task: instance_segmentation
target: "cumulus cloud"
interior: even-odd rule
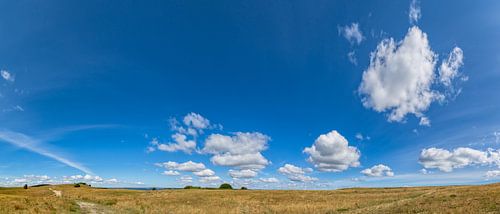
[[[205,118],[199,114],[192,112],[183,117],[182,124],[175,118],[170,118],[170,124],[171,130],[176,132],[170,136],[173,142],[164,143],[160,143],[158,139],[154,138],[150,141],[150,145],[147,149],[147,152],[153,152],[159,150],[168,152],[172,152],[181,151],[185,153],[190,154],[197,149],[196,146],[196,138],[201,134],[203,134],[205,129],[223,128],[221,125],[212,125],[209,120]]]
[[[122,184],[131,185],[129,184],[135,185],[136,183],[125,182],[114,178],[105,179],[99,176],[86,174],[86,175],[79,174],[75,175],[56,177],[51,177],[47,175],[24,175],[23,177],[19,177],[11,179],[5,179],[9,182],[1,184],[8,186],[16,186],[22,183],[30,185],[45,184],[67,184],[74,183],[83,182],[95,185],[111,185]]]
[[[112,179],[108,179],[104,182],[111,183],[118,183],[119,182],[118,179],[114,178],[110,178]]]
[[[378,177],[387,176],[391,177],[395,175],[394,174],[390,167],[387,166],[382,164],[380,164],[373,166],[373,167],[362,170],[361,173],[367,176],[374,177]]]
[[[410,5],[409,12],[409,17],[410,23],[414,24],[418,22],[418,21],[421,17],[421,13],[420,2],[417,0],[412,0],[412,1]]]
[[[12,184],[17,185],[22,184],[20,183],[29,184],[37,184],[48,183],[52,183],[54,182],[52,178],[46,175],[25,175],[21,178],[15,178],[12,180]]]
[[[215,155],[211,158],[211,162],[216,165],[235,167],[241,169],[251,169],[255,170],[265,168],[270,162],[260,153],[267,149],[268,142],[270,141],[270,137],[257,132],[248,133],[238,132],[232,136],[228,136],[219,134],[212,134],[206,139],[204,148],[203,148],[202,152]]]
[[[371,54],[370,66],[364,71],[359,91],[362,96],[363,105],[368,108],[371,108],[378,112],[390,111],[388,118],[389,121],[402,121],[406,115],[410,113],[415,115],[421,117],[423,111],[427,110],[431,103],[436,100],[442,99],[442,95],[432,90],[431,87],[435,77],[434,73],[436,61],[436,56],[430,47],[427,39],[427,35],[421,31],[417,26],[411,27],[402,42],[396,43],[392,38],[383,40]]]
[[[364,38],[362,33],[360,29],[359,28],[359,24],[357,23],[352,23],[351,25],[343,26],[345,27],[340,27],[338,28],[339,32],[339,34],[343,35],[351,44],[355,44],[353,43],[360,44],[363,40]]]
[[[188,161],[183,163],[179,163],[171,161],[170,161],[162,163],[156,165],[161,166],[167,169],[172,170],[184,171],[191,172],[197,172],[206,169],[205,165],[202,163],[197,163],[192,161]]]
[[[156,146],[158,150],[169,152],[182,151],[185,153],[189,154],[194,150],[196,149],[196,142],[193,140],[187,140],[187,136],[183,134],[177,133],[176,133],[172,135],[172,139],[176,142],[175,143],[171,143],[163,144],[158,142],[158,139],[154,138],[151,142],[151,145]]]
[[[463,52],[461,48],[457,47],[455,47],[451,52],[446,60],[444,60],[439,68],[439,79],[442,84],[448,88],[453,87],[452,84],[452,80],[455,78],[460,76],[465,77],[464,75],[459,72],[460,67],[463,66]]]
[[[500,141],[500,131],[497,132],[496,130],[494,133],[493,131],[493,135],[495,138],[495,143],[499,143]]]
[[[188,114],[183,118],[183,120],[184,124],[189,127],[193,127],[197,129],[205,129],[209,127],[210,125],[210,121],[199,114],[192,112]]]
[[[303,152],[310,155],[307,160],[314,165],[314,167],[321,171],[334,172],[340,172],[345,170],[351,167],[357,167],[360,165],[359,160],[360,154],[359,150],[355,147],[348,145],[348,141],[341,135],[335,130],[328,133],[320,135],[315,141],[314,144],[310,147],[305,148]]]
[[[476,165],[484,165],[488,164],[499,165],[500,163],[500,151],[498,150],[488,149],[488,151],[483,151],[462,147],[461,147],[450,151],[444,149],[436,148],[430,148],[422,150],[419,158],[419,162],[424,168],[431,169],[435,168],[440,170],[444,172],[450,172],[457,168],[462,168],[467,166]]]
[[[369,136],[364,136],[364,135],[360,133],[356,133],[355,137],[358,141],[369,140],[372,138]]]
[[[212,183],[216,182],[221,181],[221,178],[217,176],[210,176],[206,177],[201,177],[199,180],[199,182],[204,183]]]
[[[500,170],[493,170],[491,171],[487,171],[485,175],[487,178],[495,178],[500,177]]]
[[[215,172],[213,170],[209,169],[204,169],[204,170],[193,172],[193,174],[199,177],[207,177],[214,176],[215,174]]]
[[[165,175],[170,176],[176,176],[181,174],[177,171],[173,170],[166,170],[168,171],[165,171],[161,174]]]
[[[430,172],[424,168],[418,171],[422,174],[429,174]]]
[[[268,178],[259,178],[259,181],[266,183],[277,183],[280,181],[276,178],[272,177]]]
[[[15,181],[13,182],[18,183],[26,183],[28,180],[24,178],[17,178],[13,180]]]
[[[347,56],[348,56],[348,59],[352,64],[357,65],[357,60],[356,56],[355,51],[350,51]]]
[[[430,126],[430,121],[428,117],[422,116],[420,119],[419,125],[424,126]]]
[[[248,169],[244,169],[242,170],[229,170],[229,175],[233,178],[251,178],[256,177],[258,173],[256,171]]]
[[[202,163],[197,163],[192,161],[188,161],[183,163],[179,163],[171,161],[155,164],[160,167],[163,167],[169,170],[164,172],[163,174],[168,175],[180,175],[179,171],[187,172],[191,172],[195,175],[200,178],[199,182],[207,183],[215,181],[220,180],[220,177],[216,176],[216,174],[213,170],[209,169]],[[188,176],[183,176],[179,179],[184,183],[192,181],[192,178]]]
[[[434,101],[443,101],[447,98],[457,95],[461,90],[455,91],[452,83],[457,77],[461,77],[462,82],[466,80],[466,76],[460,73],[459,69],[463,64],[463,52],[459,47],[455,47],[450,54],[448,59],[444,60],[439,68],[439,76],[437,76],[436,68],[436,64],[438,60],[437,54],[432,51],[426,33],[422,32],[417,26],[413,26],[408,31],[406,35],[402,41],[397,42],[392,38],[382,40],[378,45],[375,51],[371,53],[369,67],[363,72],[362,81],[358,89],[358,91],[361,96],[364,107],[373,109],[378,112],[388,112],[388,121],[394,121],[401,122],[405,120],[406,115],[412,114],[421,119],[421,125],[426,125],[430,124],[429,118],[425,117],[424,113]],[[439,83],[445,86],[444,88],[439,88]]]
[[[102,183],[108,180],[105,180],[99,176],[95,176],[87,174],[85,175],[79,175],[79,174],[77,175],[67,176],[63,176],[63,182],[66,183],[84,182],[91,183]]]
[[[291,164],[286,164],[280,168],[279,167],[278,172],[286,176],[292,181],[302,182],[306,182],[317,181],[318,179],[314,177],[307,176],[306,173],[308,173],[312,172],[312,168],[303,168],[295,166]]]
[[[185,183],[189,183],[193,182],[193,178],[190,176],[181,176],[179,179],[180,182]]]
[[[15,78],[14,77],[9,71],[5,70],[0,70],[0,74],[3,79],[10,82],[14,82]]]

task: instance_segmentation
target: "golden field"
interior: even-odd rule
[[[76,188],[72,185],[62,185],[24,188],[0,188],[0,213],[500,213],[500,183],[477,186],[421,187],[403,188],[356,188],[336,190],[314,191],[290,190],[205,190],[201,189],[185,190],[162,190],[150,191],[92,188],[84,186]]]

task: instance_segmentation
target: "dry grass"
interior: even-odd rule
[[[71,185],[30,188],[26,190],[19,188],[0,188],[0,213],[93,213],[240,213],[500,213],[500,183],[479,186],[424,187],[408,188],[361,188],[327,191],[301,191],[233,190],[172,190],[148,191],[105,189],[100,189],[85,187],[75,188]],[[56,197],[49,188],[62,192],[62,197]]]

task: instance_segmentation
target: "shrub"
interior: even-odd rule
[[[241,187],[241,190],[247,190],[247,187]]]
[[[80,187],[80,184],[78,183],[73,186],[75,187]]]
[[[201,187],[188,185],[189,186],[185,186],[184,189],[201,189]]]
[[[28,185],[26,183],[23,187],[24,189],[28,189]]]
[[[224,183],[220,185],[219,189],[233,189],[231,185],[227,183]]]

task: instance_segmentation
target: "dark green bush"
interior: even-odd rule
[[[80,187],[80,184],[78,183],[73,186],[75,187]]]
[[[28,189],[28,185],[26,183],[23,187],[24,189]]]
[[[241,187],[241,190],[247,190],[247,187]]]
[[[185,186],[184,189],[200,189],[202,188],[198,186],[194,186],[188,185],[189,186]]]
[[[231,185],[227,183],[224,183],[220,185],[219,189],[233,189]]]

